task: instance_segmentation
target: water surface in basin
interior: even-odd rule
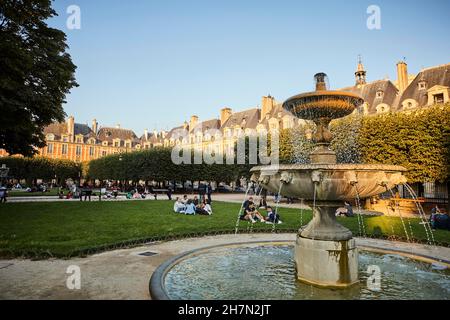
[[[359,259],[360,284],[348,289],[324,289],[301,283],[295,279],[295,264],[293,258],[293,245],[275,245],[251,245],[240,247],[220,247],[208,250],[189,257],[176,264],[166,275],[164,282],[169,298],[178,300],[247,299],[264,300],[279,299],[283,300],[296,299],[450,299],[450,271],[427,263],[414,260],[395,254],[379,254],[360,250]],[[368,289],[367,282],[369,276],[367,268],[372,265],[377,265],[381,271],[381,291],[373,291]]]

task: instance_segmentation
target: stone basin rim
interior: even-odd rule
[[[283,104],[284,105],[288,105],[286,104],[292,103],[296,100],[300,100],[304,98],[311,97],[331,97],[352,98],[359,99],[363,100],[363,98],[357,94],[349,92],[344,91],[330,90],[320,90],[318,91],[313,91],[300,94],[291,97],[286,100]]]
[[[149,282],[149,292],[152,300],[171,300],[164,284],[165,278],[168,272],[177,264],[191,257],[217,248],[230,247],[241,247],[247,245],[295,245],[295,240],[262,240],[258,241],[246,241],[202,247],[187,251],[170,258],[159,265],[152,275]],[[364,251],[386,254],[395,254],[406,257],[412,260],[433,262],[443,264],[450,267],[450,261],[440,259],[436,257],[416,253],[416,254],[399,249],[386,249],[378,246],[366,245],[357,245],[357,248]]]
[[[284,164],[286,165],[272,166],[258,166],[254,167],[249,171],[254,172],[262,172],[267,171],[268,173],[272,171],[291,170],[320,170],[347,171],[378,171],[401,172],[406,172],[407,170],[405,167],[396,165],[370,164]]]

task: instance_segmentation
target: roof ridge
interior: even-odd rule
[[[442,64],[437,66],[433,66],[425,68],[423,68],[420,72],[426,71],[430,70],[444,67],[449,66],[450,66],[450,63],[446,63],[448,64]]]

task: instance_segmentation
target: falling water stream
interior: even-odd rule
[[[408,242],[411,242],[410,237],[408,234],[406,226],[404,222],[404,220],[399,206],[397,202],[394,201],[395,208],[398,213],[401,220],[401,222],[403,226],[406,237]],[[386,190],[388,190],[391,194],[392,198],[395,199],[395,195],[392,189],[388,189],[386,186]],[[409,220],[408,218],[408,221],[410,224]],[[411,231],[412,233],[412,228]],[[410,226],[411,228],[411,225]]]
[[[303,218],[304,204],[304,200],[302,197],[301,202],[300,217],[300,228],[304,227],[303,226]]]
[[[365,239],[366,235],[365,226],[364,217],[363,219],[361,204],[359,191],[357,187],[357,184],[354,184],[354,186],[356,193],[356,199],[357,211],[357,215],[359,230],[359,234],[363,236]]]
[[[435,244],[435,241],[433,231],[427,218],[422,206],[421,205],[418,200],[418,198],[416,194],[412,188],[409,184],[406,183],[402,185],[409,191],[409,192],[411,196],[412,197],[420,216],[421,222],[424,227],[426,234],[427,240],[429,244]],[[430,234],[431,236],[431,242],[430,239]]]
[[[283,182],[281,182],[280,185],[277,196],[276,206],[275,211],[275,217],[274,221],[272,225],[272,233],[275,233],[277,221],[276,216],[277,218],[279,205],[281,198],[281,191],[283,186]]]
[[[312,213],[313,215],[312,219],[314,219],[314,218],[316,214],[316,198],[317,188],[318,182],[314,182],[314,186],[313,203]],[[314,240],[315,230],[315,225],[313,222],[312,228],[313,230],[312,235],[313,233],[312,240]]]
[[[244,198],[244,199],[241,204],[240,210],[239,210],[235,227],[235,234],[239,233],[238,232],[240,220],[240,216],[241,216],[245,201],[246,201],[248,194],[251,188],[252,184],[250,184],[252,183],[248,184]]]

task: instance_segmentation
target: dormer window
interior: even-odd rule
[[[53,134],[48,134],[46,138],[48,139],[46,140],[53,141],[55,137]]]
[[[420,81],[418,84],[418,85],[419,90],[424,90],[428,87],[427,86],[425,81]]]
[[[121,141],[120,139],[115,139],[113,142],[113,146],[116,147],[120,147]]]
[[[76,143],[83,143],[83,137],[81,136],[77,136],[76,139]]]
[[[442,93],[437,94],[433,95],[434,102],[435,104],[439,104],[444,103],[444,94]]]
[[[103,141],[102,144],[104,146],[108,146],[108,141]]]
[[[379,98],[383,98],[384,94],[385,93],[381,90],[378,90],[376,93],[376,97]]]

